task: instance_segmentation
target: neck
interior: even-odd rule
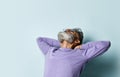
[[[70,45],[63,45],[60,47],[65,48],[72,48],[72,46]]]
[[[61,43],[61,47],[64,48],[72,48],[72,44],[65,42],[63,43]]]

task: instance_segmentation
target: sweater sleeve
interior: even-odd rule
[[[88,58],[86,59],[91,59],[100,55],[107,51],[111,45],[111,42],[109,41],[96,41],[94,42],[89,42],[85,44],[82,45],[82,48],[85,49],[82,54]]]
[[[43,53],[45,55],[48,51],[49,50],[53,47],[55,47],[59,48],[60,46],[60,42],[58,40],[46,37],[38,37],[37,39],[37,43],[39,47]]]

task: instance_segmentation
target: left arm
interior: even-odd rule
[[[44,54],[46,54],[50,48],[55,47],[60,47],[60,42],[57,40],[51,38],[45,37],[38,37],[37,40],[38,45],[40,49],[41,49]]]

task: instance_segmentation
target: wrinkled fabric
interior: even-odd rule
[[[98,41],[90,42],[83,44],[82,44],[81,48],[74,49],[66,48],[61,48],[60,46],[60,42],[57,40],[51,38],[45,37],[38,37],[37,39],[37,43],[40,49],[44,55],[45,57],[45,64],[44,77],[80,77],[80,75],[84,69],[86,63],[90,60],[102,54],[108,50],[111,44],[110,41]]]

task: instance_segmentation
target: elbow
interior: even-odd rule
[[[101,41],[102,46],[101,44],[102,47],[107,49],[111,46],[111,42],[109,41]]]
[[[109,41],[105,41],[105,45],[106,47],[110,47],[111,46],[111,42]]]
[[[42,41],[42,37],[37,37],[36,40],[37,42],[41,42]]]

